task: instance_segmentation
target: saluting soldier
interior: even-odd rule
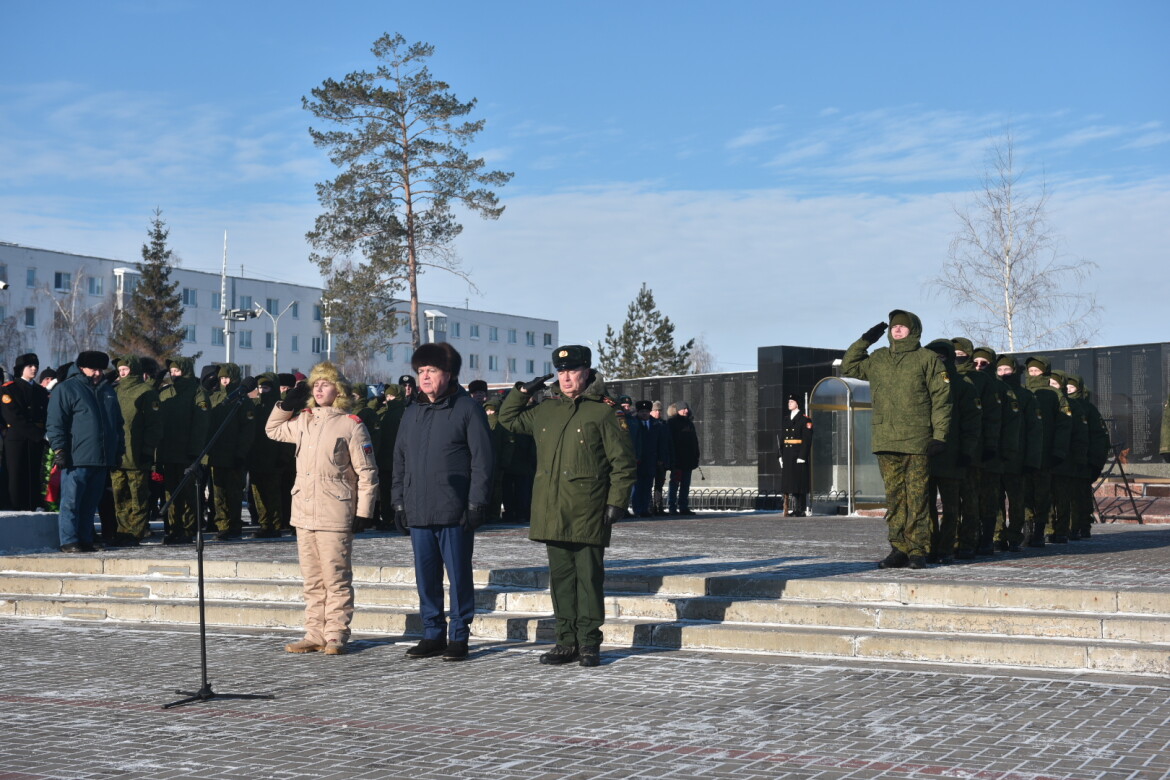
[[[558,383],[541,403],[529,407],[528,400],[552,375],[535,379],[507,395],[499,412],[500,424],[509,430],[534,436],[538,465],[534,483],[529,539],[546,544],[557,641],[556,646],[539,658],[542,664],[561,665],[577,660],[581,667],[599,666],[603,618],[604,551],[610,542],[613,523],[622,518],[636,475],[635,456],[625,417],[618,414],[605,392],[604,380],[591,366],[591,351],[587,346],[571,345],[557,348],[552,355]]]
[[[162,470],[166,498],[171,501],[169,513],[164,520],[165,531],[163,545],[187,544],[194,540],[198,521],[195,511],[196,482],[193,478],[181,492],[176,492],[185,474],[185,470],[193,464],[206,443],[210,404],[208,395],[195,376],[193,360],[187,357],[177,356],[166,361],[171,380],[159,392],[160,413],[163,429],[163,436],[158,448],[157,461]]]
[[[134,356],[123,356],[116,360],[119,377],[116,392],[124,424],[125,451],[118,466],[111,473],[111,479],[117,523],[117,530],[112,541],[113,546],[138,546],[140,539],[148,534],[148,510],[150,473],[156,461],[157,448],[163,437],[163,431],[158,394],[144,377],[140,360]]]
[[[878,564],[880,568],[925,568],[930,542],[929,496],[930,457],[945,452],[947,435],[951,425],[952,407],[948,376],[942,363],[934,352],[921,347],[922,321],[912,312],[894,309],[887,320],[872,327],[847,349],[842,364],[843,376],[870,381],[873,401],[873,450],[877,457],[886,492],[888,537],[892,551]],[[869,353],[869,349],[889,328],[889,345]]]
[[[13,371],[14,379],[3,384],[0,390],[0,408],[5,426],[3,445],[8,477],[8,488],[12,509],[19,511],[31,511],[40,506],[43,495],[43,472],[45,445],[46,422],[49,398],[49,392],[37,382],[38,357],[34,352],[18,356]]]

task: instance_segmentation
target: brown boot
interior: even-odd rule
[[[299,654],[317,652],[327,648],[316,642],[305,639],[285,645],[286,652]]]
[[[329,639],[324,648],[324,654],[329,655],[340,655],[346,653],[346,645],[342,640],[334,639]]]

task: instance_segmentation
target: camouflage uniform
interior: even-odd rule
[[[141,363],[137,357],[121,357],[115,362],[119,367],[127,366],[131,372],[117,383],[116,392],[123,418],[126,447],[118,467],[111,472],[111,479],[117,523],[116,543],[136,545],[139,539],[149,535],[148,522],[149,480],[163,434],[159,397],[151,385],[143,380]]]

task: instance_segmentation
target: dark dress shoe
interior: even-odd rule
[[[415,646],[406,651],[406,658],[417,659],[432,657],[442,654],[446,650],[448,645],[446,639],[423,639]]]
[[[451,641],[442,655],[442,661],[461,661],[466,660],[469,654],[467,641]]]
[[[540,663],[547,665],[560,665],[570,663],[579,658],[579,652],[577,646],[564,645],[558,644],[551,650],[545,653],[540,656]]]
[[[82,546],[78,543],[71,543],[60,546],[60,551],[64,553],[79,553],[83,552]]]

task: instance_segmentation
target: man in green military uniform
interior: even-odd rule
[[[1050,374],[1050,382],[1057,393],[1063,397],[1068,410],[1068,419],[1070,427],[1069,446],[1066,457],[1053,467],[1053,510],[1051,515],[1049,541],[1055,543],[1067,543],[1070,539],[1074,511],[1081,489],[1081,480],[1088,468],[1089,432],[1089,421],[1087,411],[1080,399],[1071,398],[1068,394],[1069,378],[1063,371],[1052,370]]]
[[[991,414],[998,415],[999,420],[993,429],[985,427],[985,436],[995,435],[994,455],[985,451],[982,466],[979,501],[981,518],[979,540],[975,550],[981,555],[995,555],[995,533],[1000,510],[1002,506],[1003,480],[1006,459],[1010,459],[1013,454],[1009,449],[1016,446],[1012,416],[1017,414],[1011,406],[1012,394],[1008,386],[998,378],[994,364],[998,356],[989,346],[979,346],[971,352],[971,362],[977,375],[986,377],[994,398]],[[984,412],[985,419],[990,413]]]
[[[1045,534],[1052,510],[1053,469],[1063,461],[1068,453],[1071,428],[1071,412],[1063,393],[1058,393],[1051,383],[1049,359],[1041,356],[1030,356],[1024,361],[1028,376],[1026,386],[1033,394],[1035,402],[1033,407],[1037,423],[1036,433],[1039,450],[1036,469],[1029,475],[1027,493],[1031,502],[1026,512],[1026,524],[1028,528],[1028,547],[1039,548],[1045,546]]]
[[[1004,356],[995,359],[995,369],[1008,394],[1003,410],[1003,423],[1001,427],[1001,458],[1003,465],[1000,496],[996,500],[997,522],[995,540],[996,550],[1018,553],[1024,540],[1027,499],[1025,474],[1033,472],[1039,464],[1039,422],[1035,414],[1033,393],[1021,385],[1020,367],[1013,357]]]
[[[393,470],[393,455],[398,433],[406,406],[405,394],[400,384],[387,384],[384,389],[385,401],[377,411],[377,434],[374,438],[375,460],[379,474],[379,507],[377,513],[376,528],[381,531],[395,530],[391,497]]]
[[[951,339],[956,351],[956,367],[960,377],[974,386],[982,420],[980,439],[980,453],[976,461],[969,467],[963,503],[963,512],[960,520],[959,549],[958,558],[971,558],[976,554],[993,555],[992,537],[995,521],[995,510],[992,504],[994,489],[998,482],[998,475],[988,467],[997,457],[1001,423],[1001,398],[994,385],[998,380],[992,375],[978,371],[972,357],[974,350],[972,342],[963,336]]]
[[[591,351],[587,346],[561,346],[552,352],[558,384],[541,403],[528,407],[529,398],[553,375],[541,377],[508,394],[499,411],[499,423],[508,430],[534,436],[538,465],[534,483],[529,539],[546,543],[550,573],[550,588],[556,622],[557,646],[540,658],[542,664],[559,665],[578,660],[581,667],[599,666],[603,619],[604,549],[609,545],[613,523],[622,518],[637,474],[632,442],[624,417],[619,417],[606,394],[603,378],[591,367]]]
[[[945,565],[953,563],[958,536],[958,528],[962,491],[969,466],[978,460],[982,420],[973,385],[960,380],[954,365],[954,344],[948,339],[937,339],[925,347],[936,353],[942,361],[948,376],[952,402],[952,421],[945,441],[946,447],[944,451],[930,458],[932,488],[929,493],[932,522],[932,534],[928,561]],[[942,506],[940,519],[933,499],[937,493]]]
[[[192,359],[180,356],[166,360],[171,379],[159,390],[160,412],[164,435],[158,449],[157,461],[163,474],[165,495],[171,502],[168,517],[164,518],[165,533],[163,544],[189,544],[198,530],[195,509],[197,483],[193,478],[181,492],[176,492],[187,468],[193,464],[206,443],[210,403],[208,395],[194,375]]]
[[[1104,468],[1110,451],[1110,438],[1108,428],[1081,376],[1072,374],[1066,374],[1067,383],[1066,387],[1070,403],[1079,403],[1086,415],[1088,440],[1086,464],[1077,478],[1077,485],[1073,502],[1069,533],[1069,541],[1086,540],[1091,537],[1091,525],[1093,521],[1094,505],[1093,495],[1094,485]]]
[[[289,460],[295,459],[295,446],[268,438],[263,425],[257,424],[253,426],[252,444],[248,459],[248,472],[259,528],[253,538],[277,538],[281,537],[282,515],[281,479]],[[257,421],[267,421],[273,408],[280,399],[278,379],[276,373],[267,372],[257,376],[257,395],[253,412]]]
[[[239,407],[207,455],[207,464],[211,469],[211,479],[214,490],[215,520],[217,530],[216,539],[222,541],[241,538],[242,534],[242,508],[247,457],[253,443],[253,432],[256,420],[254,404],[247,399],[237,400],[231,396],[240,385],[240,367],[232,362],[220,365],[218,372],[220,388],[212,394],[209,424],[209,435],[214,435],[228,419],[237,402]]]
[[[136,356],[123,356],[116,360],[120,379],[115,389],[123,419],[125,443],[125,450],[118,467],[110,472],[117,523],[117,531],[111,543],[114,546],[138,546],[140,539],[148,535],[148,510],[150,473],[156,461],[156,452],[163,435],[159,397],[150,383],[144,380],[141,363]]]
[[[872,327],[847,349],[842,362],[842,372],[845,376],[870,381],[873,404],[873,450],[877,457],[886,492],[888,537],[891,545],[891,553],[877,565],[881,568],[925,568],[931,533],[928,503],[929,499],[930,457],[944,452],[951,423],[952,407],[949,380],[942,362],[935,353],[920,346],[922,326],[917,314],[897,309],[890,312],[888,320]],[[869,353],[868,349],[889,328],[889,345]]]

